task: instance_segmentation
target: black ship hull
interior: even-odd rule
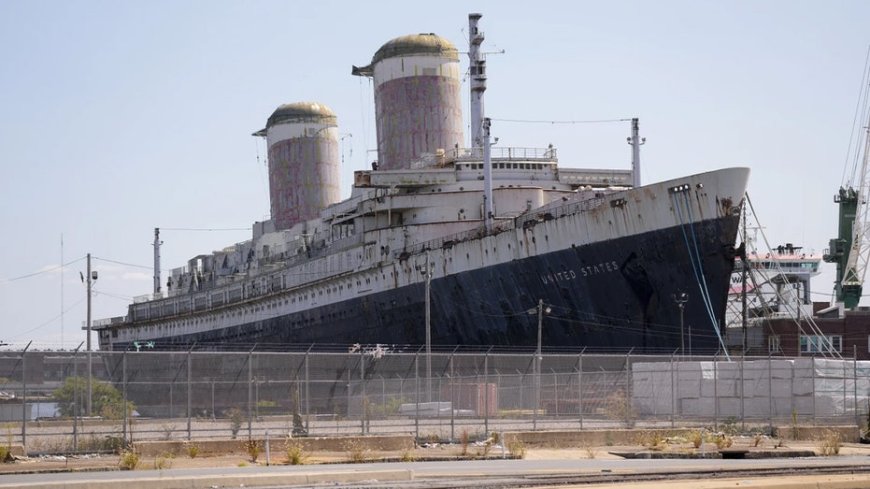
[[[542,341],[543,350],[564,349],[598,351],[626,351],[632,349],[634,353],[672,353],[683,345],[694,354],[710,354],[720,349],[714,322],[722,324],[734,257],[733,245],[739,223],[736,214],[590,244],[446,276],[431,282],[431,336],[433,345],[535,347],[537,340],[538,317],[536,307],[540,299],[550,309],[543,316]],[[304,311],[221,329],[149,340],[157,350],[199,349],[231,350],[288,350],[335,345],[425,345],[425,283],[421,283],[313,308]],[[688,295],[682,318],[674,297],[682,292]],[[132,344],[112,343],[111,350],[133,349]]]

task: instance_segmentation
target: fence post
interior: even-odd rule
[[[797,415],[795,403],[795,390],[794,386],[795,382],[795,367],[794,358],[790,363],[790,413],[793,417],[793,421],[795,420]],[[813,385],[813,390],[812,395],[815,395],[815,389]]]
[[[741,399],[740,404],[741,424],[741,428],[744,432],[746,428],[745,421],[745,374],[744,370],[745,366],[745,351],[741,352],[740,367],[740,397]]]
[[[560,412],[559,407],[558,384],[558,376],[557,372],[553,369],[550,370],[553,372],[554,385],[553,389],[554,397],[554,409],[557,420]]]
[[[676,394],[675,382],[674,365],[674,356],[675,352],[671,352],[669,364],[670,368],[671,396],[670,422],[672,430],[675,426]]]
[[[534,375],[533,379],[534,383],[534,395],[533,418],[533,431],[537,431],[537,425],[538,411],[540,404],[540,372],[542,360],[542,355],[537,352],[535,354],[533,363],[534,367]]]
[[[455,348],[449,359],[450,379],[449,387],[451,395],[450,397],[451,405],[450,424],[451,430],[450,439],[452,443],[455,439],[455,398],[456,400],[454,369],[454,362]]]
[[[123,400],[123,407],[122,405],[123,413],[123,447],[127,448],[128,436],[128,414],[127,401],[128,397],[127,384],[127,351],[125,350],[122,354],[122,378]]]
[[[815,365],[816,361],[815,357],[811,357],[811,364],[812,386],[812,423],[815,427],[816,423],[816,403],[815,401],[817,393],[816,390],[816,372]]]
[[[583,381],[583,352],[585,351],[585,347],[581,351],[578,356],[578,399],[579,421],[580,429],[583,429],[584,414],[583,407],[583,397],[582,393]]]
[[[841,358],[843,369],[843,408],[842,417],[844,418],[846,417],[847,383],[847,366],[844,360]]]
[[[718,351],[714,354],[713,361],[713,369],[714,377],[713,375],[714,391],[714,430],[718,431],[719,408],[718,385],[718,368],[717,364],[718,360]]]
[[[77,454],[78,448],[78,427],[79,401],[78,397],[79,389],[79,381],[77,373],[77,356],[79,349],[77,348],[73,356],[73,379],[75,379],[73,386],[73,449]]]
[[[26,372],[26,355],[27,349],[26,347],[21,356],[22,376],[22,425],[21,430],[22,446],[26,455],[27,452],[26,433],[27,409],[26,411],[27,401]],[[28,348],[30,345],[28,342]]]
[[[361,410],[360,423],[361,421],[361,434],[366,435],[366,423],[368,415],[368,410],[365,385],[365,360],[364,349],[360,346],[360,380]]]
[[[768,433],[772,433],[772,419],[774,414],[773,403],[772,380],[772,360],[770,350],[768,356],[768,394],[769,404],[768,429]]]
[[[632,398],[632,375],[630,365],[630,358],[633,348],[626,354],[625,364],[626,386],[625,392],[626,396],[626,408],[625,412],[626,420],[626,427],[630,427],[634,425],[632,409],[633,405]]]
[[[192,388],[191,384],[192,380],[192,351],[188,350],[187,367],[187,439],[192,440],[192,424],[191,420],[192,416]]]
[[[306,353],[304,359],[305,381],[305,411],[306,417],[305,424],[306,432],[311,436],[311,431],[309,422],[310,418],[310,395],[309,386],[310,382],[309,371],[309,356],[311,348],[310,346]]]
[[[857,399],[857,381],[858,383],[857,374],[857,345],[853,345],[853,402],[855,421],[856,425],[860,430],[861,426],[859,415],[859,411]]]
[[[487,351],[484,357],[484,412],[484,438],[488,438],[489,434],[488,420],[489,416],[489,397],[488,367],[488,356],[491,350],[491,346]]]
[[[415,438],[419,440],[419,398],[420,394],[419,389],[419,348],[415,354],[414,364],[415,384]]]
[[[253,378],[253,370],[252,366],[253,358],[253,347],[248,354],[248,371],[247,375],[248,391],[247,413],[248,429],[248,440],[252,440],[252,419],[253,411],[252,407],[253,392],[252,388]]]
[[[389,414],[387,408],[386,388],[385,379],[382,374],[378,376],[381,378],[382,390],[382,412],[385,416]]]

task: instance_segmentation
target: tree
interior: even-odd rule
[[[86,413],[87,397],[87,379],[82,377],[67,377],[62,386],[53,392],[53,396],[56,401],[61,415],[66,416],[82,415]],[[123,394],[109,383],[92,379],[92,412],[107,419],[122,419],[124,415],[124,403]],[[127,412],[128,416],[135,409],[135,405],[127,400]],[[77,403],[78,411],[74,410]]]

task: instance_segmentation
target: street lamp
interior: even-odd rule
[[[527,314],[537,314],[538,318],[537,338],[537,342],[535,358],[535,401],[533,423],[533,429],[536,429],[537,415],[540,404],[541,388],[541,374],[542,352],[542,332],[543,318],[544,314],[549,314],[551,310],[550,306],[544,307],[543,299],[539,299],[537,307],[528,310]]]
[[[427,249],[426,254],[426,260],[425,269],[419,271],[425,276],[425,339],[426,361],[427,397],[427,401],[431,402],[431,337],[431,301],[430,297],[431,293],[431,282],[433,267],[430,261],[429,251]]]
[[[681,345],[681,353],[685,355],[685,346],[684,323],[684,311],[685,305],[688,300],[688,294],[684,292],[680,292],[671,295],[680,312],[680,323]]]
[[[87,277],[82,276],[82,281],[86,282],[87,298],[86,329],[87,333],[86,340],[87,364],[87,415],[92,417],[92,348],[91,343],[92,321],[91,305],[92,289],[93,283],[98,279],[98,275],[97,271],[91,269],[91,254],[87,253]]]

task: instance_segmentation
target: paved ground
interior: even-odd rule
[[[668,480],[668,489],[743,487],[828,487],[835,488],[870,487],[870,448],[862,445],[845,444],[839,456],[795,459],[725,460],[696,459],[686,460],[627,460],[608,454],[613,450],[641,449],[643,447],[588,447],[580,449],[528,449],[523,460],[500,460],[500,448],[489,451],[490,460],[474,460],[484,448],[472,445],[467,448],[468,456],[461,456],[462,447],[454,445],[437,445],[404,453],[366,453],[368,460],[390,457],[397,462],[348,464],[348,453],[322,452],[312,454],[303,466],[284,465],[284,455],[273,451],[272,461],[278,464],[266,468],[264,454],[255,465],[244,456],[153,458],[142,460],[136,471],[118,471],[118,456],[105,456],[76,459],[34,459],[8,464],[0,464],[0,488],[77,488],[100,489],[132,484],[137,488],[166,489],[180,487],[231,487],[264,485],[284,487],[305,486],[329,481],[344,487],[370,487],[376,480],[379,487],[465,487],[485,481],[520,481],[525,488],[547,481],[539,487],[552,487],[553,478],[602,477],[617,481],[622,478],[644,474]],[[773,470],[787,471],[806,467],[833,468],[838,471],[868,471],[856,474],[761,477],[758,471]],[[663,480],[644,482],[634,480],[622,486],[609,482],[606,487],[662,487]],[[816,448],[814,443],[789,442],[791,448]],[[743,470],[737,478],[720,478],[729,470]],[[410,461],[414,459],[454,458],[450,461],[432,462]],[[563,487],[582,487],[567,480]],[[507,487],[501,484],[480,487]]]

